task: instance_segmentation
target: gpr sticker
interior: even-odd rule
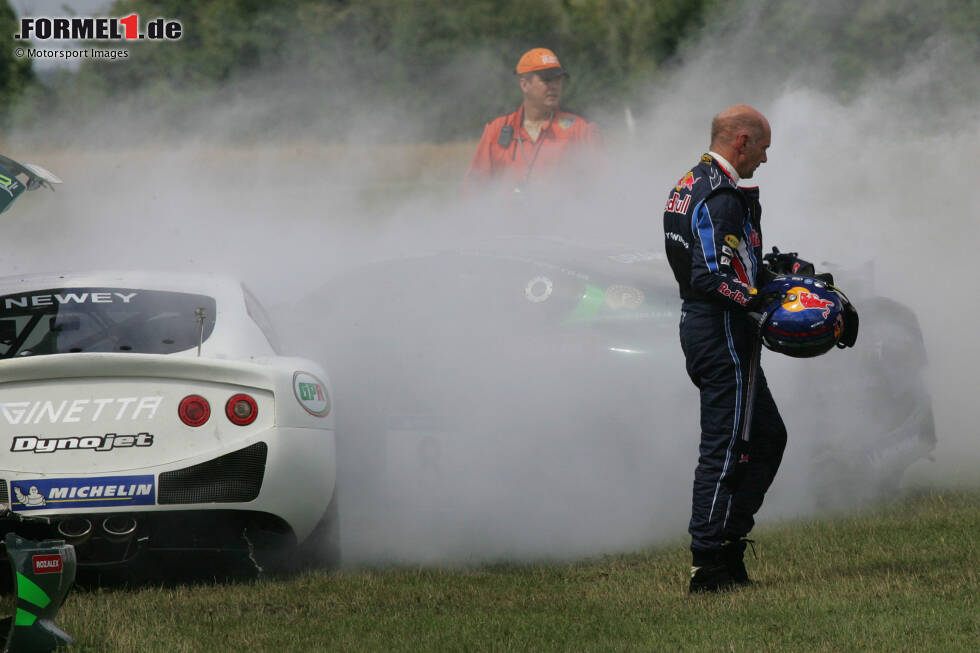
[[[296,399],[307,412],[318,417],[324,417],[330,412],[330,400],[324,383],[312,374],[300,371],[296,371],[293,377],[293,388]]]

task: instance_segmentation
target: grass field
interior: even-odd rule
[[[756,530],[758,557],[747,562],[757,584],[727,595],[693,597],[686,595],[688,555],[683,542],[636,553],[603,557],[570,564],[510,564],[454,570],[423,568],[364,569],[230,584],[120,590],[72,591],[60,615],[59,624],[77,639],[73,651],[109,652],[246,651],[807,651],[977,651],[980,643],[980,492],[920,492],[906,499],[845,517],[771,525]]]
[[[902,501],[831,520],[792,522],[756,529],[758,558],[747,561],[757,585],[728,595],[691,598],[686,593],[689,554],[683,541],[629,554],[603,557],[574,563],[505,564],[455,569],[415,568],[358,569],[233,584],[72,591],[57,623],[77,639],[72,651],[108,652],[161,651],[550,651],[980,651],[980,607],[977,600],[980,571],[980,491],[921,491]],[[408,198],[453,196],[475,145],[467,144],[365,149],[288,146],[226,151],[209,149],[170,152],[159,170],[208,170],[190,194],[211,192],[213,184],[241,191],[240,167],[261,160],[269,180],[297,202],[310,203],[305,180],[286,161],[317,172],[332,191],[372,218]],[[27,157],[74,181],[46,199],[70,200],[80,187],[101,194],[106,186],[127,188],[128,172],[157,164],[157,152],[56,152]],[[947,446],[943,469],[956,469],[958,486],[976,487],[975,447],[966,435],[953,456]],[[949,381],[936,396],[944,418],[972,399],[968,384]],[[941,431],[945,433],[973,433],[972,417]],[[265,207],[256,197],[242,192],[242,205]],[[945,488],[955,479],[930,470],[928,484],[941,475]],[[0,597],[5,616],[13,611],[11,596]]]

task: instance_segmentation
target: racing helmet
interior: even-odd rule
[[[767,315],[761,330],[764,345],[770,350],[793,357],[803,358],[821,355],[833,348],[840,338],[844,328],[844,306],[840,295],[828,284],[816,278],[799,276],[781,275],[772,279],[759,293],[763,297],[773,297],[766,310]]]

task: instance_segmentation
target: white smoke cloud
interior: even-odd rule
[[[444,249],[458,249],[530,228],[522,213],[499,206],[463,207],[456,194],[472,145],[401,147],[377,143],[392,123],[411,135],[427,117],[373,111],[351,134],[360,146],[257,142],[239,146],[209,139],[209,130],[226,134],[279,99],[252,96],[187,120],[206,129],[169,145],[99,149],[84,134],[118,130],[141,134],[141,122],[79,125],[65,148],[51,150],[37,134],[12,135],[6,155],[47,166],[66,181],[54,194],[34,192],[5,215],[5,273],[135,267],[228,272],[244,279],[285,322],[298,353],[331,349],[354,374],[334,377],[337,413],[352,429],[344,434],[341,506],[345,557],[355,563],[402,561],[436,563],[574,556],[633,548],[685,533],[698,440],[697,393],[684,372],[675,326],[658,335],[661,350],[639,386],[621,372],[622,354],[583,356],[582,343],[604,344],[602,333],[578,332],[567,343],[534,341],[516,319],[507,331],[488,334],[473,328],[471,311],[487,274],[506,277],[506,262],[433,264],[461,295],[451,298],[438,294],[408,304],[391,301],[390,285],[410,282],[394,267],[386,278],[361,270],[365,263]],[[976,467],[971,403],[978,352],[971,335],[978,316],[968,279],[980,200],[971,188],[980,134],[971,106],[944,107],[944,124],[924,128],[918,95],[928,92],[948,62],[941,39],[926,44],[924,58],[895,77],[874,81],[846,103],[793,79],[768,80],[748,63],[724,55],[726,44],[715,39],[691,50],[684,68],[651,90],[650,110],[636,117],[636,134],[605,124],[611,170],[602,193],[584,198],[572,188],[536,204],[536,232],[586,244],[619,243],[632,250],[662,250],[661,216],[666,191],[707,147],[711,116],[732,103],[748,102],[766,113],[774,130],[768,161],[755,175],[762,191],[766,243],[853,271],[873,262],[874,291],[904,302],[919,316],[930,363],[924,375],[932,393],[938,439],[935,463],[917,462],[909,475],[916,484],[944,484]],[[844,378],[862,353],[857,349],[807,362],[764,356],[769,381],[791,433],[787,458],[760,518],[813,514],[816,509],[810,456],[821,444],[836,444],[858,471],[870,465],[858,451],[864,434],[888,431],[881,418],[832,392],[860,379]],[[332,278],[343,301],[323,294],[298,304]],[[400,393],[393,415],[384,415],[378,398]],[[397,333],[395,343],[370,339],[380,325]],[[870,273],[849,276],[868,295]],[[545,240],[550,256],[559,256],[564,246]]]

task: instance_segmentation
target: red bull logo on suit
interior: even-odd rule
[[[689,171],[678,181],[675,190],[680,191],[683,189],[688,191],[692,191],[694,186],[700,179],[700,177],[694,177],[693,171]]]

